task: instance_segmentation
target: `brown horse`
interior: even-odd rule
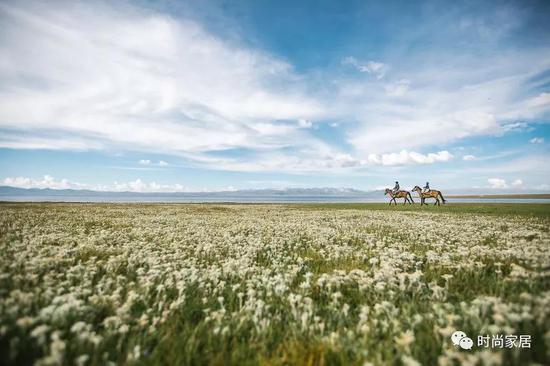
[[[440,205],[440,201],[439,199],[440,197],[444,205],[446,202],[442,194],[439,190],[431,190],[427,192],[422,192],[422,190],[419,186],[415,186],[412,191],[413,191],[417,192],[421,199],[421,205],[426,204],[425,201],[426,198],[433,198],[437,201],[433,204],[436,205]]]
[[[391,205],[392,201],[397,205],[396,198],[404,198],[404,202],[403,204],[404,206],[407,201],[410,204],[414,203],[414,202],[410,193],[411,192],[401,190],[394,194],[393,191],[386,187],[385,191],[385,195],[390,195],[391,199],[389,204]]]

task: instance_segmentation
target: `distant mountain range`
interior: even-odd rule
[[[256,189],[207,192],[132,192],[126,191],[122,192],[64,189],[52,189],[48,188],[42,189],[32,188],[28,189],[5,186],[0,186],[0,200],[27,200],[31,201],[38,200],[43,201],[50,200],[61,201],[65,200],[76,201],[80,200],[87,201],[107,201],[111,200],[122,201],[138,201],[142,200],[151,201],[157,199],[161,201],[206,201],[210,200],[221,201],[225,200],[234,201],[278,200],[308,198],[308,200],[345,198],[349,200],[356,199],[384,199],[383,191],[364,191],[348,188],[296,188],[274,189]]]
[[[294,188],[272,189],[249,189],[229,191],[199,192],[131,192],[127,191],[121,192],[66,189],[34,188],[27,189],[8,186],[0,186],[0,200],[7,201],[72,201],[109,202],[113,201],[126,202],[235,202],[315,202],[319,201],[352,202],[387,201],[383,190],[364,191],[351,188]],[[506,189],[496,190],[476,188],[472,189],[463,189],[443,190],[445,197],[460,196],[468,197],[497,194],[501,196],[523,194],[542,193],[544,192],[522,191]],[[413,198],[418,197],[413,192]]]
[[[365,191],[349,188],[302,188],[264,189],[249,189],[225,191],[185,192],[158,192],[102,191],[86,190],[64,189],[55,189],[45,188],[41,189],[35,188],[20,188],[8,186],[0,186],[0,195],[42,195],[63,196],[67,195],[76,196],[105,195],[166,195],[174,196],[175,195],[187,196],[204,195],[257,195],[261,196],[284,195],[304,195],[308,196],[315,195],[328,195],[332,196],[345,195],[345,196],[354,195],[377,194],[383,193],[383,191]]]

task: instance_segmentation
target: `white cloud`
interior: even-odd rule
[[[540,137],[536,137],[529,140],[529,142],[533,144],[541,144],[545,142],[544,138]]]
[[[523,186],[523,181],[521,179],[517,179],[515,180],[510,184],[514,187],[519,187]]]
[[[378,80],[382,79],[385,75],[388,68],[388,66],[382,62],[370,60],[366,62],[361,62],[352,56],[348,56],[342,60],[342,64],[346,65],[351,65],[361,72],[371,74],[375,76]]]
[[[235,157],[204,155],[195,155],[190,158],[201,162],[199,164],[210,166],[216,169],[220,169],[234,171],[261,171],[299,173],[320,172],[333,174],[339,172],[343,169],[347,169],[347,173],[351,173],[349,168],[359,168],[366,165],[366,162],[356,157],[355,154],[343,152],[327,144],[318,143],[309,147],[298,149],[289,149],[290,152],[275,150],[270,150],[258,151],[252,156],[248,156],[246,160]]]
[[[464,155],[463,158],[464,161],[472,161],[478,159],[473,155]]]
[[[406,94],[409,89],[410,85],[410,81],[406,79],[401,79],[397,81],[398,82],[387,84],[385,87],[386,94],[392,96],[401,96]]]
[[[190,190],[186,189],[183,185],[179,184],[161,184],[154,182],[144,182],[140,179],[135,179],[137,180],[125,183],[120,183],[116,182],[111,186],[105,187],[102,190],[114,191],[119,192],[127,191],[132,192],[143,192],[141,193],[150,192],[185,192]]]
[[[268,136],[272,137],[279,136],[288,136],[296,131],[296,126],[294,126],[287,124],[267,123],[263,122],[261,123],[255,123],[250,126],[253,130],[257,132],[259,136]]]
[[[56,181],[53,177],[49,175],[45,175],[42,179],[37,180],[25,177],[8,177],[4,179],[3,184],[7,186],[10,186],[22,188],[40,188],[63,189],[80,189],[84,186],[76,183],[69,182],[66,178],[59,181]]]
[[[446,162],[453,159],[453,155],[446,151],[442,151],[435,153],[423,154],[412,151],[403,150],[399,153],[379,154],[368,154],[367,162],[372,164],[389,166],[396,165],[421,164],[432,164],[438,162]]]
[[[488,55],[482,64],[472,55],[466,54],[459,59],[448,57],[445,52],[418,56],[410,60],[401,59],[399,63],[391,60],[394,73],[400,76],[414,75],[414,83],[406,84],[408,89],[396,100],[387,92],[402,93],[399,88],[361,80],[343,78],[336,83],[338,90],[337,105],[334,109],[349,119],[358,121],[347,132],[349,143],[363,153],[373,152],[382,153],[397,149],[416,149],[435,144],[442,145],[475,136],[496,136],[514,131],[528,129],[530,123],[545,114],[544,109],[531,107],[526,102],[525,92],[529,87],[529,83],[550,67],[550,49],[535,48]],[[531,60],[527,69],[519,56]]]
[[[502,189],[509,188],[510,186],[514,188],[519,188],[523,187],[523,181],[520,179],[516,179],[509,185],[506,181],[505,179],[497,178],[490,178],[489,180],[488,178],[489,187],[495,189]]]
[[[530,127],[528,123],[522,122],[511,122],[509,123],[504,123],[500,126],[503,132],[507,133],[508,132],[519,132],[529,130],[533,127]]]
[[[542,181],[547,181],[550,176],[550,166],[547,162],[547,157],[540,154],[519,156],[515,158],[510,157],[516,154],[501,154],[496,156],[483,158],[479,158],[479,160],[494,160],[498,159],[502,161],[492,161],[488,164],[474,167],[468,167],[461,169],[461,172],[465,174],[504,174],[528,174],[532,178],[536,178]],[[504,157],[508,158],[501,160]]]
[[[532,107],[538,108],[539,107],[550,106],[550,93],[543,92],[537,96],[532,98],[527,101],[527,104]]]
[[[491,13],[491,18],[483,14],[468,15],[461,17],[457,28],[465,35],[473,35],[480,41],[498,42],[502,38],[522,25],[522,21],[524,17],[524,10],[511,6],[495,7]]]
[[[496,178],[489,178],[488,181],[490,188],[499,189],[503,189],[509,187],[504,179]]]
[[[299,119],[298,122],[298,126],[301,128],[311,128],[313,126],[312,122],[305,119]]]
[[[166,161],[162,160],[160,160],[157,162],[156,163],[149,159],[140,159],[138,163],[139,165],[150,166],[154,166],[165,167],[169,165]]]
[[[401,106],[385,106],[380,111],[372,110],[373,119],[368,123],[362,123],[357,130],[350,133],[348,141],[360,151],[368,150],[378,152],[386,152],[389,147],[406,148],[420,147],[435,143],[447,143],[462,138],[478,135],[496,134],[502,131],[494,115],[489,113],[473,110],[466,110],[438,115],[430,111],[422,111],[411,108],[410,112],[404,111]]]
[[[155,182],[145,182],[140,179],[123,183],[115,182],[110,185],[100,185],[86,184],[70,181],[66,179],[57,180],[53,177],[49,175],[45,175],[42,179],[36,179],[25,177],[8,177],[3,180],[3,185],[20,188],[57,189],[65,189],[105,191],[121,192],[125,191],[134,192],[186,192],[190,190],[180,184],[162,184]]]
[[[320,148],[307,151],[300,151],[295,154],[289,156],[281,153],[259,153],[245,161],[235,159],[225,158],[209,159],[208,163],[220,169],[235,171],[248,171],[252,172],[261,171],[302,173],[309,172],[327,172],[334,173],[342,169],[349,168],[359,167],[364,164],[359,160],[349,154],[341,153],[331,149],[326,149]]]
[[[302,84],[289,64],[270,55],[244,46],[235,41],[222,41],[206,31],[196,22],[134,8],[130,5],[102,3],[80,3],[74,6],[58,3],[28,2],[24,6],[14,3],[0,3],[0,19],[5,37],[0,37],[0,81],[3,93],[0,103],[0,128],[9,129],[10,135],[3,134],[0,138],[1,147],[63,149],[89,149],[111,147],[180,155],[232,148],[266,149],[292,145],[305,147],[315,145],[315,138],[297,129],[279,125],[268,121],[309,119],[325,113],[322,104],[304,93]],[[66,141],[61,148],[59,140]]]
[[[502,134],[527,127],[527,121],[541,115],[547,103],[548,93],[527,97],[525,92],[549,65],[549,48],[495,51],[480,57],[478,53],[466,52],[459,57],[443,48],[411,53],[408,47],[399,47],[400,36],[381,62],[347,57],[341,62],[374,77],[340,76],[324,71],[318,74],[298,74],[289,63],[273,55],[251,48],[247,42],[217,37],[194,21],[137,8],[136,3],[80,2],[75,4],[31,2],[0,3],[0,19],[3,35],[0,39],[0,83],[2,90],[0,101],[0,147],[78,150],[94,149],[131,150],[176,156],[189,165],[220,169],[254,171],[270,170],[298,172],[377,165],[427,164],[451,159],[453,155],[425,155],[414,152],[473,136]],[[330,126],[338,126],[351,146],[346,154],[336,141],[324,142],[309,129],[316,126],[311,121],[334,121]],[[209,153],[240,148],[250,153],[243,157],[215,158]],[[151,161],[150,166],[165,166]]]

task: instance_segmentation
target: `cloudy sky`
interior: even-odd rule
[[[550,191],[550,3],[546,1],[432,1],[428,2],[394,1],[204,1],[60,2],[2,1],[0,11],[0,183],[11,186],[146,191],[185,191],[280,187],[351,187],[365,190],[391,185],[398,179],[406,188],[427,181],[441,189],[482,187],[490,190],[509,189]]]

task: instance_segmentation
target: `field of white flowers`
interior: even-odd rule
[[[550,210],[545,208],[536,215],[525,210],[503,214],[485,213],[474,210],[395,209],[391,211],[361,207],[270,205],[14,204],[0,203],[0,364],[75,365],[133,364],[214,365],[359,365],[548,364],[550,360]],[[531,335],[531,348],[487,348],[475,346],[471,351],[454,347],[449,336],[458,329],[473,337],[479,334]]]

